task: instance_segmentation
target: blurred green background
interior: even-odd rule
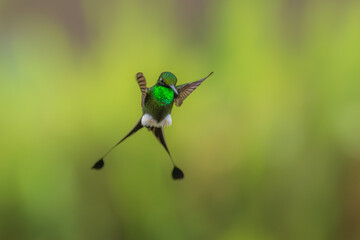
[[[256,1],[157,0],[153,1],[9,0],[0,0],[0,155],[0,239],[76,239],[222,239],[226,240],[289,239],[360,239],[360,1],[336,0],[297,1],[293,0]],[[134,75],[141,70],[146,76],[149,86],[153,85],[162,71],[172,71],[181,83],[196,81],[214,70],[214,75],[201,85],[184,103],[182,107],[173,109],[173,125],[164,131],[175,162],[185,171],[185,180],[173,181],[170,175],[172,166],[165,151],[149,132],[142,130],[121,145],[107,157],[107,166],[101,171],[89,170],[95,161],[132,128],[141,115],[140,94]]]

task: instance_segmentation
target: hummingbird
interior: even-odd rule
[[[150,88],[147,88],[147,82],[142,72],[136,73],[136,79],[141,91],[141,104],[143,115],[130,132],[118,142],[99,160],[93,165],[92,169],[101,169],[104,165],[104,159],[112,150],[126,139],[144,127],[151,131],[167,152],[173,165],[172,177],[176,180],[184,178],[184,174],[182,170],[175,165],[169,150],[167,146],[164,134],[164,127],[170,126],[172,123],[171,112],[174,104],[179,107],[182,105],[184,100],[203,82],[214,72],[212,72],[204,78],[197,81],[176,86],[177,80],[176,76],[170,72],[162,72],[159,77],[156,84]]]

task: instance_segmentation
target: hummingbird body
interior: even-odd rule
[[[171,111],[173,106],[174,100],[174,91],[169,87],[162,86],[158,84],[148,89],[143,108],[142,126],[150,127],[157,126],[155,127],[169,126],[171,123]]]
[[[145,127],[152,132],[168,153],[174,166],[172,173],[173,179],[182,179],[184,176],[183,172],[175,165],[172,159],[166,143],[163,128],[172,124],[171,113],[174,104],[179,107],[188,96],[207,78],[212,74],[212,72],[206,77],[200,80],[182,85],[176,86],[177,80],[174,74],[167,72],[162,72],[157,82],[153,87],[149,88],[146,87],[146,80],[142,73],[137,73],[136,78],[142,94],[141,107],[142,105],[143,114],[141,118],[132,130],[122,139],[116,144],[98,161],[97,161],[93,167],[95,169],[101,169],[104,165],[103,158],[122,142],[127,138],[142,128]]]

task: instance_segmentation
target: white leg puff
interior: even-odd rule
[[[151,127],[155,125],[157,123],[155,119],[153,119],[153,118],[150,114],[146,113],[145,113],[142,118],[141,120],[141,124],[146,127]]]
[[[171,125],[172,123],[172,119],[170,114],[166,116],[165,119],[163,119],[160,123],[160,125],[166,127]]]
[[[146,127],[159,127],[170,126],[172,123],[171,115],[170,114],[165,117],[161,122],[157,122],[150,114],[146,113],[145,113],[142,118],[141,120],[141,124]]]

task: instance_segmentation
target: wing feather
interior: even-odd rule
[[[142,98],[141,105],[143,108],[145,100],[147,91],[146,80],[142,72],[140,72],[136,74],[136,79],[140,88],[142,94]]]
[[[181,106],[183,102],[196,88],[212,74],[214,73],[212,71],[208,76],[200,80],[193,82],[181,85],[180,85],[176,87],[179,94],[178,95],[174,100],[176,106]]]

